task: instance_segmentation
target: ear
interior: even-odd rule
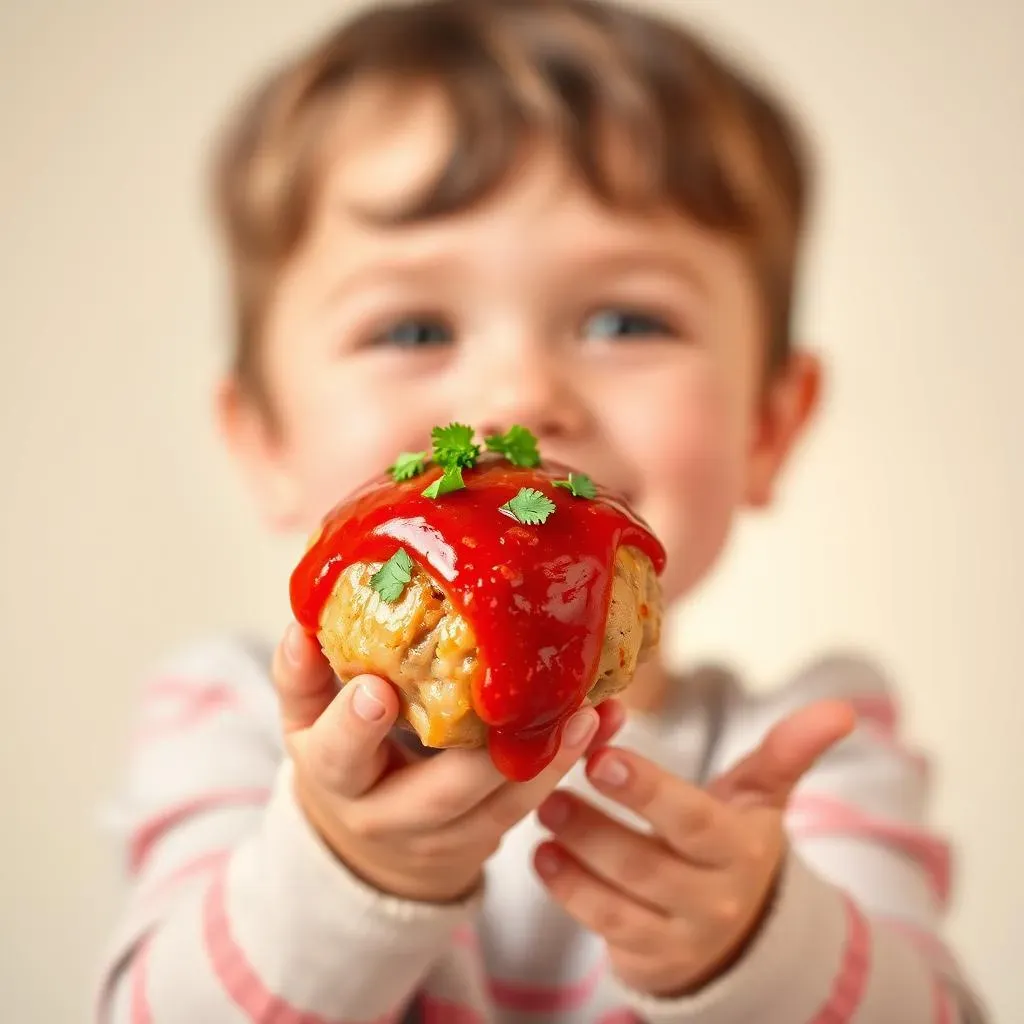
[[[240,468],[266,522],[273,530],[288,530],[294,528],[297,518],[297,489],[289,471],[281,437],[265,410],[244,390],[235,377],[227,376],[219,383],[215,397],[215,417],[219,431],[231,456]]]
[[[794,351],[783,369],[774,374],[761,401],[753,434],[748,467],[747,503],[756,508],[766,508],[773,500],[776,482],[795,446],[809,424],[820,403],[823,372],[820,361],[808,352]]]

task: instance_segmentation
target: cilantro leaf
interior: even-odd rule
[[[538,490],[531,488],[524,487],[511,499],[498,510],[526,525],[536,525],[544,523],[556,508],[555,502]]]
[[[444,494],[459,490],[465,487],[462,475],[462,466],[456,465],[450,468],[446,468],[443,475],[439,476],[435,481],[422,491],[423,496],[434,499]]]
[[[597,496],[597,490],[592,480],[584,474],[570,472],[567,480],[557,480],[553,482],[556,487],[568,489],[573,497],[592,499]]]
[[[382,566],[371,578],[371,586],[380,596],[383,601],[390,604],[395,603],[401,596],[406,586],[411,580],[413,565],[412,559],[403,548],[399,548],[392,557],[385,562]]]
[[[493,435],[485,439],[488,450],[502,454],[514,465],[529,468],[536,467],[540,462],[537,439],[528,429],[519,425],[512,425],[506,433]]]
[[[473,443],[474,431],[472,427],[457,423],[452,423],[445,427],[435,427],[432,432],[434,460],[446,470],[457,468],[473,468],[480,453],[480,446]]]
[[[407,481],[424,472],[427,456],[425,451],[419,452],[402,452],[397,458],[395,463],[388,470],[395,482]]]

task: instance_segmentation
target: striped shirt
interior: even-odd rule
[[[859,712],[859,726],[804,777],[788,809],[789,850],[771,913],[742,959],[703,990],[680,999],[655,999],[628,989],[608,970],[603,943],[553,905],[531,870],[531,854],[545,834],[533,816],[514,827],[488,865],[483,890],[460,905],[431,906],[380,895],[349,873],[320,842],[294,803],[269,672],[269,653],[246,643],[216,640],[186,651],[161,668],[143,688],[138,726],[117,811],[126,887],[123,910],[103,962],[96,1017],[103,1024],[531,1024],[546,1021],[585,1024],[983,1024],[989,1017],[941,936],[950,885],[950,849],[927,826],[929,779],[925,760],[901,744],[893,692],[877,670],[852,656],[823,659],[768,696],[751,693],[730,673],[715,669],[696,671],[678,685],[670,706],[656,717],[632,715],[615,742],[637,750],[679,776],[699,783],[725,770],[754,748],[773,724],[804,703],[824,697],[848,699]],[[564,783],[612,813],[576,767]]]

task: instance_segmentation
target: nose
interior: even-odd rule
[[[493,358],[473,364],[458,386],[461,421],[472,424],[482,436],[503,432],[515,423],[526,427],[541,440],[570,440],[584,435],[591,420],[584,393],[573,380],[570,368],[560,356],[531,349],[519,351],[504,358]]]

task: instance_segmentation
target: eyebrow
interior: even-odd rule
[[[460,261],[445,257],[431,257],[421,259],[393,258],[360,266],[331,282],[324,295],[323,305],[330,306],[352,295],[395,278],[424,283],[451,274]]]
[[[585,275],[585,279],[654,273],[687,279],[703,296],[710,291],[706,276],[700,272],[699,263],[672,252],[632,246],[612,246],[596,252],[591,251],[580,257],[564,260],[561,266],[569,268],[572,276]],[[446,255],[415,258],[391,258],[358,267],[331,283],[324,296],[323,305],[328,308],[352,295],[395,278],[401,278],[406,282],[425,283],[452,276],[465,266],[465,260]]]
[[[616,247],[572,261],[578,272],[586,271],[588,275],[615,276],[629,274],[655,273],[688,279],[704,295],[710,290],[706,275],[701,272],[699,262],[668,251],[652,250],[648,248]]]

